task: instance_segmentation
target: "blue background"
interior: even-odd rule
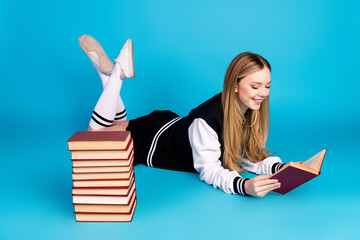
[[[360,167],[359,154],[359,64],[360,42],[358,5],[348,1],[166,1],[162,0],[142,1],[18,1],[2,0],[0,4],[0,60],[2,85],[0,97],[1,155],[1,198],[0,239],[207,239],[232,238],[255,239],[359,239],[360,193],[358,171]],[[139,166],[135,167],[138,203],[132,223],[75,223],[71,192],[71,163],[66,141],[74,132],[86,130],[93,109],[102,90],[101,82],[90,62],[79,46],[78,37],[83,34],[94,36],[101,44],[111,59],[116,58],[127,37],[134,41],[136,79],[125,80],[121,93],[130,119],[144,115],[156,109],[171,109],[183,117],[191,109],[220,91],[227,66],[238,53],[245,51],[256,52],[269,60],[273,68],[270,98],[271,128],[267,146],[286,162],[305,160],[323,149],[328,149],[321,176],[285,195],[271,193],[260,199],[229,195],[200,181],[197,174],[170,171]]]

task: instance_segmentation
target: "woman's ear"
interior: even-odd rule
[[[238,84],[236,84],[235,87],[235,93],[238,93]]]

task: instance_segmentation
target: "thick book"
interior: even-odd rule
[[[131,176],[128,180],[127,178],[121,179],[114,179],[110,180],[106,179],[105,180],[101,179],[97,180],[73,180],[73,186],[76,187],[120,187],[129,186],[132,181],[132,178],[134,178],[134,172],[133,170]]]
[[[73,195],[73,204],[110,204],[114,205],[125,204],[129,204],[131,198],[133,193],[135,190],[135,186],[133,183],[131,190],[129,194],[124,196],[95,196]]]
[[[119,205],[111,204],[74,204],[75,212],[78,213],[119,213],[130,214],[131,212],[132,207],[136,199],[136,191],[133,193],[129,204],[117,204]]]
[[[71,159],[71,160],[73,164],[73,168],[88,167],[131,167],[132,165],[134,154],[134,150],[132,150],[127,158],[119,159]]]
[[[291,162],[283,166],[280,171],[276,172],[275,174],[270,177],[270,179],[277,179],[281,183],[281,187],[273,191],[277,192],[281,194],[285,194],[290,191],[305,183],[314,178],[320,175],[321,171],[322,164],[327,150],[325,149],[315,155],[306,161],[302,163],[296,162]]]
[[[73,169],[73,173],[98,173],[96,172],[102,173],[123,172],[127,172],[131,171],[132,166],[132,162],[129,162],[131,163],[127,166],[104,166],[98,167],[100,166],[84,167],[72,167]],[[133,158],[130,160],[133,161]]]
[[[128,144],[130,140],[131,136],[130,131],[89,131],[85,132],[76,132],[73,136],[68,139],[69,150],[88,150],[119,149],[124,149]]]
[[[131,172],[131,171],[127,172],[117,172],[111,173],[113,172],[107,173],[74,173],[73,171],[72,176],[73,180],[88,180],[107,179],[117,179],[130,178]]]
[[[111,195],[120,196],[129,195],[130,191],[132,187],[135,183],[134,177],[131,181],[129,186],[117,187],[72,187],[72,194],[75,195],[85,195],[89,196],[96,195],[104,195],[102,196]]]
[[[71,159],[127,159],[133,149],[133,143],[132,139],[131,139],[125,148],[113,149],[93,150],[71,150],[72,155]]]
[[[81,222],[128,222],[132,221],[137,203],[137,202],[136,198],[131,208],[130,213],[80,213],[75,211],[76,219],[76,221]]]

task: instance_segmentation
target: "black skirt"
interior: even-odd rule
[[[130,120],[128,126],[126,130],[131,131],[131,135],[133,139],[134,143],[134,165],[141,163],[147,165],[147,160],[150,148],[152,143],[155,136],[164,125],[170,121],[179,117],[178,115],[170,111],[164,110],[166,111],[159,111],[157,110],[145,116]]]

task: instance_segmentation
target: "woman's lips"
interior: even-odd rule
[[[262,99],[258,100],[259,99],[253,99],[256,104],[260,105],[262,101]]]

